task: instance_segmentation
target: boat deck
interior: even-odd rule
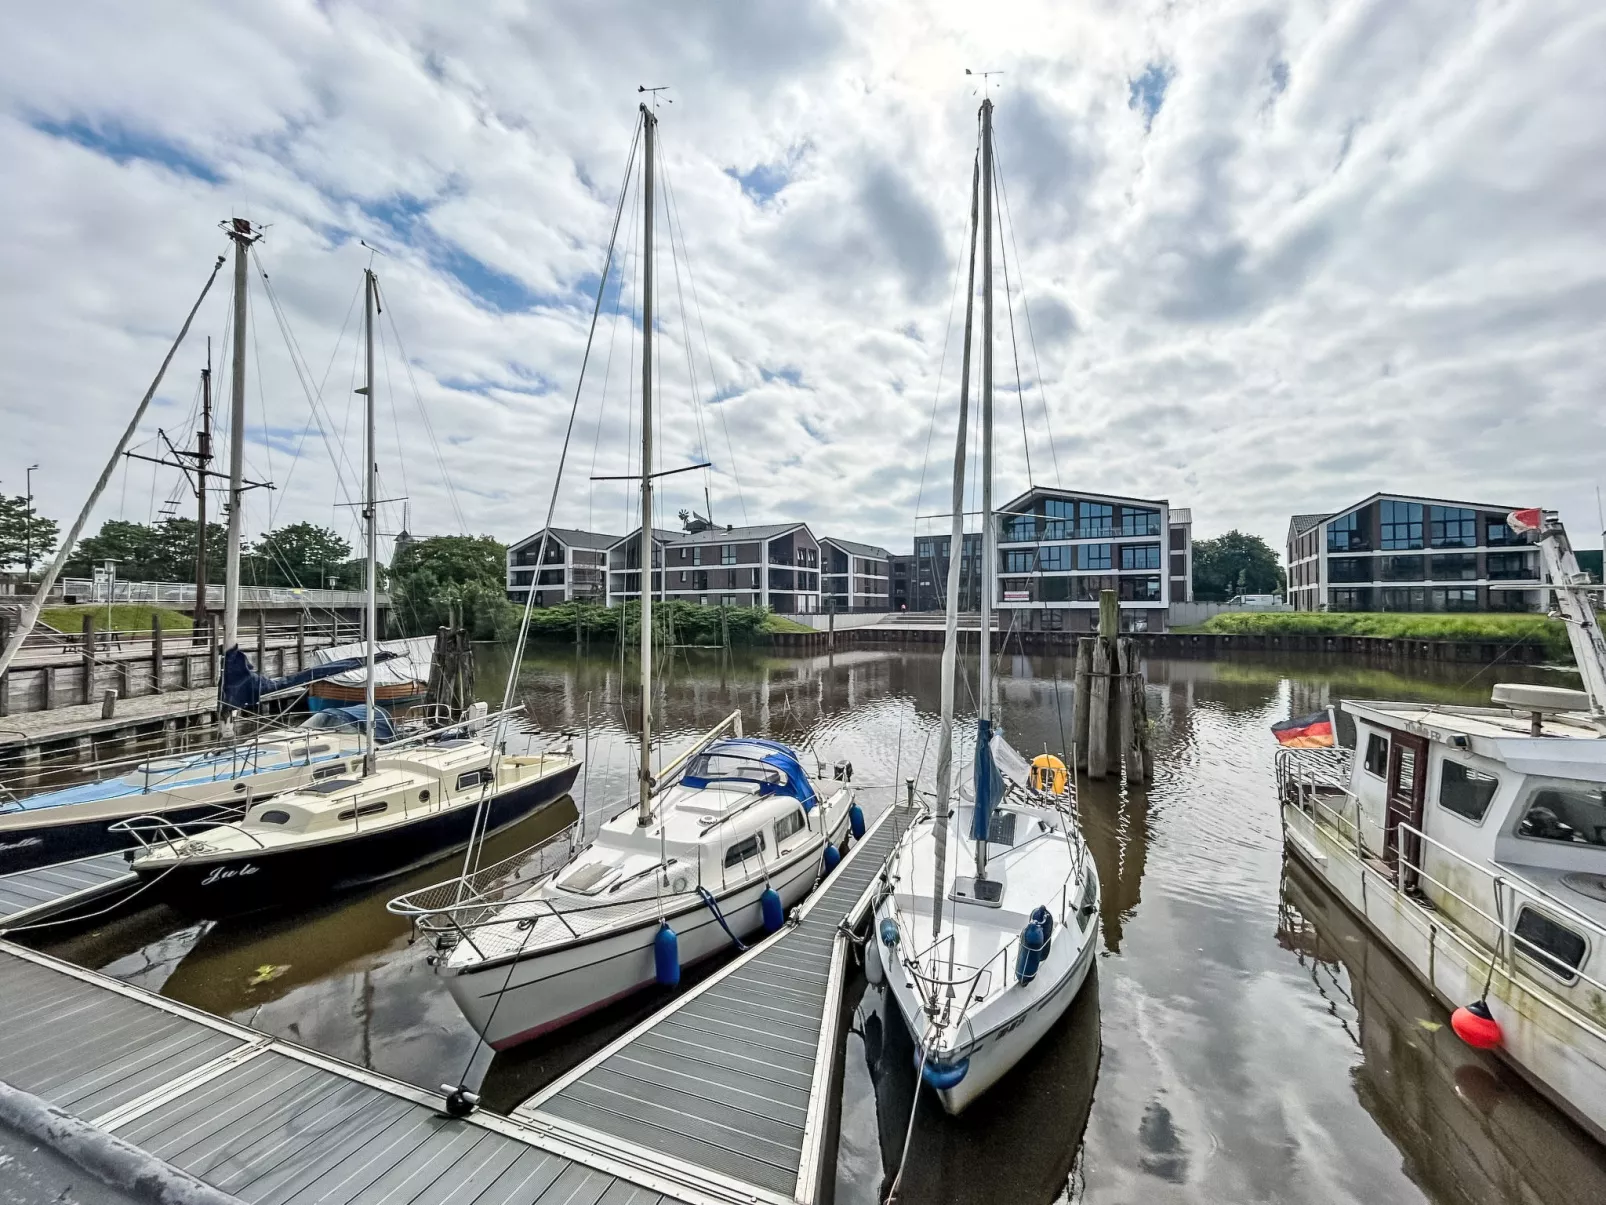
[[[513,1119],[588,1147],[656,1158],[668,1170],[733,1200],[816,1201],[824,1169],[826,1123],[838,1048],[840,999],[847,962],[847,939],[840,932],[843,921],[863,912],[878,873],[907,823],[909,811],[893,806],[875,822],[818,893],[804,903],[801,922],[763,941],[514,1111]]]
[[[580,1162],[533,1133],[487,1112],[460,1121],[441,1114],[436,1096],[27,950],[0,941],[0,997],[6,1001],[7,1024],[0,1028],[0,1078],[249,1203],[452,1202],[456,1205],[656,1205],[700,1198],[663,1195],[645,1175],[621,1176],[595,1158]]]
[[[46,920],[131,887],[137,880],[121,851],[116,851],[68,862],[0,875],[0,931]]]

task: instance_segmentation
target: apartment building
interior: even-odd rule
[[[510,546],[507,555],[507,589],[510,600],[524,604],[532,587],[536,592],[535,606],[550,606],[576,599],[601,603],[606,600],[607,586],[605,572],[608,550],[620,540],[617,536],[556,527],[536,532]],[[535,564],[541,554],[543,534],[547,537],[545,556],[540,565]]]
[[[654,597],[706,605],[763,606],[782,614],[818,613],[821,609],[820,545],[804,523],[709,528],[683,532],[654,531]],[[608,551],[608,606],[640,597],[641,584],[639,531],[617,539]]]
[[[891,608],[892,556],[885,548],[833,537],[822,537],[820,541],[822,606],[839,612],[862,611],[885,612]]]
[[[1287,534],[1288,598],[1296,609],[1344,611],[1539,611],[1546,603],[1537,551],[1507,525],[1506,517],[1515,507],[1377,493],[1341,511],[1293,515]]]
[[[946,594],[950,563],[951,536],[918,537],[915,542],[912,570],[908,586],[911,600],[908,609],[912,611],[943,611],[946,606]],[[979,611],[982,556],[980,533],[965,533],[963,537],[959,573],[959,609],[963,612]]]
[[[1123,630],[1165,630],[1170,603],[1191,600],[1191,510],[1171,507],[1167,500],[1139,499],[1038,486],[998,508],[999,609],[1004,622],[1031,630],[1091,630],[1096,629],[1100,596],[1105,589],[1117,592]]]

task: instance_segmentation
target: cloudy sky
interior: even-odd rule
[[[998,487],[1005,498],[1033,479],[1191,505],[1200,535],[1241,527],[1280,545],[1290,512],[1338,508],[1376,489],[1561,508],[1583,544],[1595,545],[1606,280],[1606,9],[1587,0],[1374,0],[991,4],[441,4],[266,1],[251,5],[89,4],[13,8],[0,54],[0,210],[0,491],[18,492],[28,463],[45,513],[71,517],[226,241],[217,222],[236,214],[268,226],[252,276],[247,378],[249,472],[281,487],[251,497],[250,531],[307,518],[349,531],[360,425],[353,403],[358,289],[371,244],[389,307],[381,320],[379,452],[386,496],[409,497],[413,530],[523,536],[544,518],[637,115],[637,85],[664,85],[659,245],[660,468],[713,460],[714,470],[666,479],[660,521],[709,492],[719,522],[806,520],[818,531],[909,548],[918,514],[946,510],[957,394],[957,281],[979,101],[965,68],[994,69],[1000,179],[1010,201],[997,273]],[[586,480],[633,468],[639,201],[629,198],[558,504],[559,522],[617,532],[633,521],[620,485]],[[213,289],[138,438],[188,430],[208,334],[221,363],[229,297],[227,273]],[[135,464],[115,475],[96,517],[151,518],[180,488],[173,473]]]

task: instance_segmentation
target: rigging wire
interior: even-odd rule
[[[1000,262],[1003,269],[1005,288],[1006,309],[1008,317],[1012,353],[1015,370],[1016,392],[1020,415],[1028,483],[1029,488],[1035,487],[1031,459],[1031,447],[1027,424],[1023,382],[1021,378],[1019,354],[1014,318],[1008,255],[1003,244],[1004,240],[1000,238]],[[1024,303],[1024,287],[1021,295]],[[995,166],[995,182],[997,175]],[[1019,266],[1017,262],[1017,276]]]
[[[683,347],[691,386],[692,408],[699,441],[699,459],[709,460],[707,434],[703,412],[703,403],[699,400],[702,392],[694,362],[691,340],[690,320],[681,279],[680,264],[683,259],[687,261],[689,274],[689,258],[682,230],[679,254],[675,250],[675,225],[672,212],[667,202],[670,180],[666,161],[663,170],[666,199],[666,215],[671,219],[668,223],[672,264],[674,271]],[[709,485],[712,472],[711,468],[704,468],[702,472],[705,488]],[[711,501],[707,506],[711,511]]]
[[[1017,277],[1021,284],[1023,312],[1033,359],[1037,385],[1042,402],[1056,485],[1063,486],[1063,478],[1061,474],[1053,432],[1053,423],[1030,315],[1014,222],[995,138],[993,155],[994,171],[1003,203],[1004,215],[1007,220],[1011,245],[1015,250]]]
[[[400,358],[409,381],[413,396],[439,468],[453,514],[462,532],[468,535],[470,528],[460,504],[455,485],[447,468],[440,442],[419,388],[411,359],[407,352],[391,306],[386,296],[376,289],[376,296],[381,304],[381,312],[388,318]]]
[[[596,488],[595,475],[605,422],[611,376],[611,365],[617,341],[619,322],[625,296],[626,278],[626,264],[630,263],[635,251],[634,234],[637,209],[636,198],[632,192],[631,222],[626,226],[629,233],[624,255],[616,269],[613,313],[610,325],[608,353],[606,358],[598,417],[595,427],[587,495],[587,529],[592,531]],[[627,178],[625,188],[630,191],[630,184]],[[608,572],[606,564],[603,571]]]

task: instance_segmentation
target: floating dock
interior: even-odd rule
[[[513,1111],[513,1119],[586,1148],[657,1161],[665,1173],[728,1200],[813,1203],[819,1200],[831,1145],[827,1131],[835,1084],[842,993],[850,944],[842,923],[858,921],[868,909],[878,873],[907,823],[909,810],[893,805],[865,833],[823,887],[803,904],[801,923],[781,929]]]
[[[0,875],[0,932],[58,917],[129,889],[138,881],[121,850],[72,861]]]
[[[721,1205],[818,1201],[827,1171],[840,1044],[841,995],[851,956],[843,921],[865,915],[881,867],[911,813],[896,806],[880,816],[800,913],[800,921],[765,939],[507,1117],[481,1110],[462,1120],[443,1114],[439,1095],[260,1033],[90,971],[0,940],[0,998],[6,1001],[6,1025],[0,1028],[0,1079],[229,1195],[254,1203],[451,1202],[455,1205]]]

